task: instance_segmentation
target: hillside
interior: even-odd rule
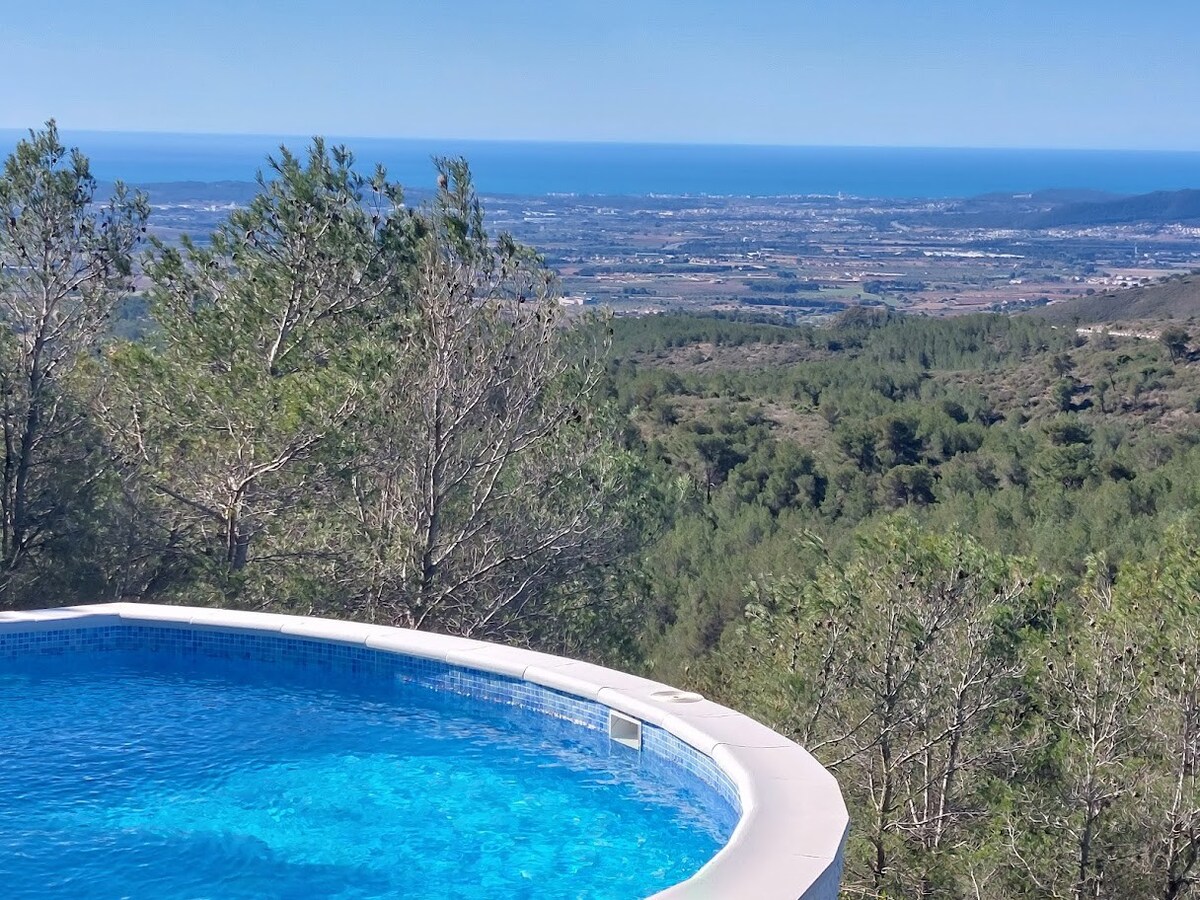
[[[1146,321],[1185,320],[1200,315],[1200,275],[1192,274],[1149,286],[1114,291],[1057,303],[1031,311],[1029,315],[1053,322],[1066,324],[1123,323]]]
[[[1128,196],[1117,196],[1094,191],[1048,190],[1025,194],[988,194],[962,200],[927,214],[923,220],[926,225],[943,225],[953,221],[958,227],[1007,228],[1034,230],[1132,224],[1174,224],[1200,221],[1200,190],[1185,189]]]
[[[1107,224],[1125,224],[1137,222],[1170,223],[1200,220],[1200,190],[1158,191],[1158,192],[1097,202],[1069,203],[1046,212],[1036,220],[1037,227],[1089,226]]]

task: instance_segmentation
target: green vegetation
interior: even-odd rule
[[[1190,274],[1170,277],[1161,283],[1103,293],[1061,302],[1035,310],[1028,314],[1045,320],[1066,325],[1108,324],[1116,327],[1136,322],[1187,321],[1200,314],[1200,275]]]
[[[551,277],[534,255],[505,236],[488,236],[465,163],[440,162],[441,190],[429,205],[411,209],[383,171],[362,177],[348,151],[315,141],[304,158],[283,150],[253,199],[205,242],[155,243],[140,261],[150,320],[143,328],[100,327],[113,309],[129,309],[133,242],[141,235],[145,201],[117,192],[109,208],[95,209],[83,157],[65,155],[51,126],[20,145],[0,185],[6,223],[0,245],[5,321],[4,557],[0,569],[0,603],[27,607],[75,599],[138,598],[323,612],[575,649],[613,635],[596,610],[620,603],[609,568],[641,526],[640,462],[618,442],[621,429],[601,396],[605,326],[596,319],[565,326]]]
[[[132,197],[118,184],[108,204],[98,208],[93,205],[97,186],[84,155],[62,146],[52,122],[48,129],[19,144],[0,176],[0,324],[0,422],[4,437],[3,469],[0,473],[0,598],[14,589],[13,579],[23,573],[54,586],[54,560],[78,553],[78,543],[91,544],[90,513],[106,502],[104,484],[113,474],[103,465],[94,424],[87,411],[90,388],[84,366],[117,302],[131,289],[133,251],[141,240],[148,209],[143,197]]]
[[[348,152],[315,142],[303,158],[283,151],[253,199],[207,240],[134,253],[147,211],[143,200],[119,191],[104,209],[92,204],[86,161],[60,148],[52,126],[20,146],[0,182],[0,296],[3,300],[4,549],[0,604],[18,606],[109,598],[208,603],[345,616],[508,640],[630,666],[736,706],[798,740],[838,775],[852,812],[845,887],[851,897],[1192,897],[1200,850],[1200,561],[1193,550],[1200,535],[1200,368],[1192,363],[1193,332],[1179,322],[1154,340],[1082,335],[1033,317],[906,318],[884,307],[851,307],[824,327],[789,326],[772,317],[719,315],[567,320],[542,261],[506,236],[489,237],[464,163],[443,160],[437,198],[412,209],[382,171],[362,177]]]
[[[651,339],[685,327],[664,317],[617,324],[616,346],[630,346],[628,328],[643,349],[612,361],[613,389],[664,491],[664,533],[641,550],[639,578],[648,624],[640,646],[650,671],[752,713],[807,747],[838,774],[852,812],[846,892],[875,897],[1183,897],[1192,891],[1200,794],[1193,767],[1191,684],[1200,565],[1195,556],[1200,374],[1187,360],[1187,329],[1158,341],[1081,335],[1028,318],[910,319],[858,308],[826,328],[791,330],[805,358],[785,367],[684,371],[674,363],[689,347]],[[695,341],[738,343],[737,324],[690,319]]]

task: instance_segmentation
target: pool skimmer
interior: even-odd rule
[[[640,752],[641,748],[641,732],[642,724],[639,720],[610,709],[608,722],[610,739],[615,742],[631,748]]]

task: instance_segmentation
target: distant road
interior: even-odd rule
[[[1095,325],[1091,326],[1084,326],[1076,328],[1077,333],[1085,335],[1107,334],[1116,337],[1122,337],[1157,340],[1160,336],[1160,332],[1154,331],[1113,330],[1101,325]]]

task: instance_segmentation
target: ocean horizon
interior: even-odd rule
[[[480,193],[534,196],[554,194],[633,196],[663,195],[756,196],[835,195],[893,199],[969,197],[992,193],[1022,193],[1053,189],[1095,190],[1121,195],[1200,187],[1200,151],[1171,151],[649,144],[328,137],[329,144],[344,143],[353,151],[364,174],[382,162],[392,179],[414,189],[434,186],[433,156],[463,156],[469,161]],[[79,147],[91,160],[93,175],[104,181],[119,179],[132,183],[251,181],[281,144],[302,153],[309,138],[287,136],[77,131],[61,131],[67,145]],[[7,155],[26,130],[0,128],[0,154]]]

